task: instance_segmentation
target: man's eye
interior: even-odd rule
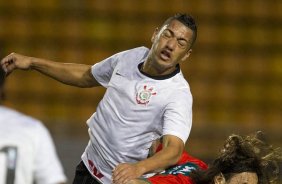
[[[188,43],[184,40],[178,40],[178,44],[182,47],[186,47]]]
[[[163,36],[168,38],[172,36],[170,32],[168,31],[164,31],[162,35],[163,35]]]

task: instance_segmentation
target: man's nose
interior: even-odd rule
[[[167,44],[167,48],[172,51],[172,49],[173,51],[177,43],[176,39],[172,38],[168,40],[166,46]]]

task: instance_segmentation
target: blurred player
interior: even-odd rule
[[[97,183],[101,181],[105,183],[122,183],[158,169],[174,165],[179,160],[189,135],[192,124],[192,97],[188,83],[182,74],[179,64],[185,62],[192,52],[192,47],[196,39],[197,29],[194,19],[190,15],[178,14],[167,19],[152,35],[152,48],[140,47],[118,53],[92,66],[82,64],[54,62],[38,58],[24,56],[17,54],[10,54],[1,61],[2,66],[8,74],[17,69],[34,69],[63,83],[80,87],[88,87],[103,86],[107,89],[95,112],[87,122],[89,129],[90,141],[82,156],[83,162],[78,166],[74,182],[75,184],[88,183]],[[155,155],[147,159],[149,149],[153,141],[162,136],[164,141],[163,149]]]
[[[2,105],[4,94],[4,86],[5,74],[1,67],[0,69],[0,184],[57,184],[66,182],[66,177],[63,171],[61,164],[58,159],[54,145],[48,130],[44,127],[40,121],[25,115]]]

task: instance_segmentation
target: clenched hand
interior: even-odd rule
[[[6,75],[10,74],[13,70],[18,69],[26,70],[30,69],[31,62],[31,58],[29,57],[14,53],[12,53],[2,59],[1,62],[1,66],[6,73]]]

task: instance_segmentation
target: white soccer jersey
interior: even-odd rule
[[[67,181],[66,180],[61,164],[58,159],[52,140],[48,131],[39,121],[8,108],[0,106],[0,184],[32,184],[35,182],[38,184],[53,184]]]
[[[103,98],[99,104],[95,113],[91,116],[87,122],[89,129],[90,141],[82,157],[82,159],[90,172],[104,183],[111,183],[111,176],[113,168],[120,163],[137,162],[147,158],[149,149],[153,141],[162,136],[167,134],[177,136],[185,143],[189,135],[192,123],[192,97],[189,86],[179,69],[167,76],[159,77],[150,77],[140,71],[140,67],[147,57],[149,50],[144,47],[141,47],[119,53],[96,64],[92,68],[92,74],[99,83],[107,89]]]

